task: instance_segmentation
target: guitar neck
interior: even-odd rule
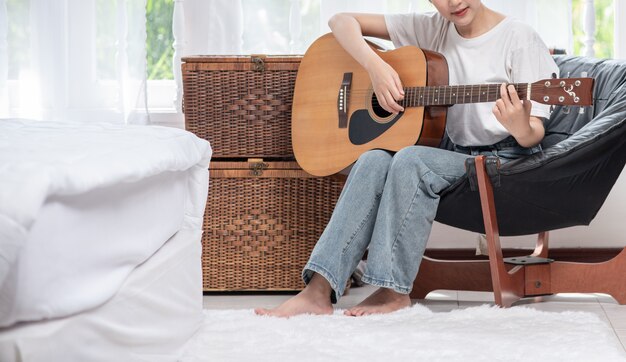
[[[405,99],[398,103],[405,107],[444,106],[459,104],[493,102],[500,98],[500,92],[501,84],[483,84],[481,85],[454,85],[418,87],[411,87],[405,88]],[[516,90],[520,99],[526,99],[529,87],[529,83],[512,83]]]

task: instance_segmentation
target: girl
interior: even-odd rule
[[[332,303],[342,296],[347,282],[367,248],[368,256],[363,282],[378,286],[378,290],[358,305],[345,311],[346,316],[360,316],[375,313],[388,313],[411,305],[410,294],[437,210],[440,192],[465,174],[464,160],[480,153],[498,156],[501,162],[542,151],[539,144],[545,134],[542,119],[549,116],[548,106],[520,99],[511,83],[532,82],[559,72],[546,47],[534,31],[522,23],[489,9],[478,0],[431,0],[438,12],[419,14],[383,15],[373,14],[338,14],[332,17],[329,24],[336,39],[369,73],[374,91],[382,107],[392,113],[402,112],[403,86],[398,74],[367,45],[362,36],[371,36],[392,40],[395,46],[412,45],[441,53],[446,57],[449,69],[450,84],[501,83],[501,98],[495,102],[455,105],[448,110],[446,129],[455,151],[419,146],[406,147],[394,154],[381,150],[368,151],[359,158],[353,167],[331,218],[303,271],[303,279],[307,285],[304,290],[274,309],[255,309],[256,314],[284,317],[305,313],[318,314],[332,314]]]

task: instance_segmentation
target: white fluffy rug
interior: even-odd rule
[[[611,328],[594,314],[583,312],[545,312],[523,307],[500,309],[486,305],[436,314],[420,304],[388,315],[376,315],[355,318],[343,316],[339,310],[333,316],[299,316],[288,319],[256,316],[252,310],[236,310],[206,311],[202,328],[188,344],[182,361],[386,361],[622,361],[626,361],[626,356]]]

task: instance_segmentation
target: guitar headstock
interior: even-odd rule
[[[594,78],[553,78],[541,80],[532,84],[531,91],[531,99],[537,102],[552,105],[568,105],[589,106],[593,104],[593,92]]]

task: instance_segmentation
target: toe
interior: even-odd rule
[[[266,309],[262,308],[257,308],[254,310],[255,314],[260,315],[266,315],[270,312]]]

